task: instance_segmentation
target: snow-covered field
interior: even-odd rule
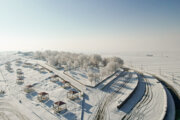
[[[169,74],[172,78],[172,74],[173,75],[178,78],[180,78],[180,52],[121,52],[121,53],[109,55],[110,54],[104,54],[103,56],[107,57],[108,56],[117,56],[121,57],[124,61],[126,66],[127,64],[128,66],[141,69],[145,71],[152,72],[150,71],[162,74]],[[153,55],[154,56],[148,56],[149,53]]]
[[[71,71],[66,71],[65,73],[72,77],[76,80],[80,82],[85,85],[93,86],[95,83],[93,82],[92,84],[91,82],[88,78],[88,72],[84,70],[82,70],[78,68],[77,69],[69,70]],[[99,73],[98,69],[97,71],[96,69],[96,73]]]
[[[88,77],[88,71],[92,71],[91,72],[96,74],[100,74],[100,70],[99,69],[95,69],[94,67],[94,69],[90,69],[87,71],[77,68],[78,69],[69,70],[71,71],[67,71],[64,73],[70,76],[74,79],[85,85],[91,86],[94,87],[95,86],[102,81],[108,77],[112,75],[113,74],[101,76],[99,77],[101,78],[96,81],[93,81],[91,82]]]
[[[158,73],[163,75],[164,74],[168,74],[172,78],[173,76],[177,78],[178,79],[180,79],[180,52],[164,52],[166,53],[160,52],[152,52],[153,56],[151,57],[145,55],[148,53],[132,53],[129,55],[118,55],[121,56],[123,60],[124,59],[126,65],[136,68],[142,69],[142,70],[150,72]]]
[[[151,79],[148,75],[147,79],[150,81],[146,83],[149,88],[154,88],[148,93],[154,93],[146,96],[145,84],[141,81],[139,79],[134,71],[120,71],[115,74],[111,77],[94,88],[88,87],[73,79],[74,76],[70,77],[65,74],[63,70],[58,70],[49,65],[44,61],[31,59],[26,57],[21,56],[17,54],[11,53],[0,53],[0,90],[4,90],[6,94],[0,96],[0,119],[6,120],[7,119],[13,120],[17,119],[22,120],[57,120],[61,119],[70,120],[80,120],[78,119],[90,120],[98,118],[109,119],[113,120],[122,119],[122,117],[128,115],[133,107],[138,105],[137,102],[143,100],[143,95],[147,100],[144,101],[150,101],[149,104],[145,105],[143,109],[150,108],[145,111],[152,111],[147,114],[144,114],[144,116],[155,115],[154,118],[163,118],[165,114],[167,104],[165,91],[160,83],[155,79]],[[56,114],[53,109],[53,104],[58,101],[62,101],[65,102],[67,106],[67,110]],[[77,90],[80,94],[78,98],[74,100],[67,99],[67,93],[71,90]],[[21,69],[24,74],[23,84],[17,84],[17,69]],[[45,92],[49,94],[49,99],[45,101],[41,102],[37,99],[38,93]],[[28,93],[25,92],[24,89],[26,85],[32,85],[35,91]],[[56,82],[52,82],[50,77],[56,74],[61,78]],[[66,81],[70,83],[70,88],[62,88],[63,81]],[[34,69],[34,67],[28,67],[24,66],[24,63],[30,63],[34,65],[37,64],[36,67],[38,69]],[[158,111],[154,113],[154,109],[149,106],[154,105],[154,107],[158,107]],[[45,72],[40,72],[39,69],[41,68],[46,68]],[[6,62],[9,62],[8,66],[11,68],[8,72]],[[18,63],[18,65],[16,61],[21,58],[22,63]],[[80,71],[78,74],[87,74]],[[117,106],[120,106],[121,109],[117,110]],[[153,59],[153,57],[149,57],[146,59]],[[79,78],[82,83],[84,79]],[[131,96],[135,95],[136,100]],[[136,115],[135,117],[139,117],[141,115]],[[127,61],[126,65],[129,65]],[[136,93],[140,91],[140,94]],[[127,108],[122,108],[125,106]]]

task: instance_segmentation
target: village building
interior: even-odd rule
[[[22,74],[17,74],[17,79],[23,80],[24,79],[24,75]]]
[[[23,62],[21,60],[17,60],[16,63],[17,64],[21,64]]]
[[[58,75],[54,75],[50,77],[50,81],[53,82],[58,82],[59,80],[59,76]]]
[[[53,108],[54,112],[57,113],[67,109],[67,104],[65,102],[61,101],[58,101],[54,103]]]
[[[39,72],[44,73],[46,72],[46,69],[42,67],[42,68],[39,69]]]
[[[49,99],[49,94],[45,92],[40,92],[42,93],[38,93],[37,99],[41,102],[41,101],[45,101]]]
[[[24,91],[27,93],[33,92],[34,90],[32,85],[27,85],[26,87],[25,85]]]
[[[24,80],[20,78],[17,78],[16,81],[17,84],[23,84],[24,82]]]
[[[69,88],[70,86],[70,82],[63,80],[62,85],[63,88]]]
[[[23,74],[23,73],[21,69],[17,69],[16,72],[18,74]]]
[[[11,66],[9,65],[5,65],[5,69],[8,70],[12,70]]]
[[[71,91],[67,92],[67,98],[71,99],[72,100],[73,100],[79,97],[80,94],[78,94],[80,93],[74,90],[69,90]]]

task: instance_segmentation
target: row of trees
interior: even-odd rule
[[[45,60],[46,61],[50,64],[57,67],[64,67],[66,71],[67,70],[78,68],[80,68],[86,70],[88,73],[89,80],[95,80],[99,79],[99,76],[106,75],[115,72],[118,68],[124,64],[123,60],[122,59],[118,57],[114,57],[102,58],[101,55],[96,54],[90,55],[80,54],[67,52],[49,51],[50,50],[42,52],[38,51],[34,53],[34,57],[37,59]],[[102,68],[99,70],[101,70],[99,74],[92,73],[92,71],[89,71],[88,72],[89,68],[98,68],[96,69]]]

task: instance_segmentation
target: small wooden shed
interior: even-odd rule
[[[69,88],[70,86],[70,82],[63,80],[62,85],[63,88]]]
[[[23,62],[21,60],[17,60],[16,63],[17,64],[21,64]]]
[[[52,82],[56,82],[59,81],[59,76],[58,75],[54,75],[50,77],[50,81]]]
[[[17,74],[17,78],[22,80],[23,78],[24,80],[24,75],[22,74]]]
[[[16,72],[18,74],[23,74],[23,73],[21,69],[17,69]]]
[[[74,90],[69,90],[71,91],[67,92],[67,98],[71,99],[72,100],[73,100],[79,97],[80,94],[78,94],[80,93]]]
[[[20,78],[17,78],[16,81],[17,84],[23,84],[24,82],[24,80]]]
[[[39,69],[39,72],[44,73],[46,72],[46,69],[42,67]]]
[[[41,101],[45,101],[49,99],[49,94],[45,92],[40,92],[42,93],[38,93],[37,99],[41,102]]]
[[[26,87],[25,85],[24,91],[27,93],[33,92],[34,90],[32,85],[27,85]]]
[[[67,104],[65,102],[61,101],[58,101],[54,103],[53,106],[54,113],[57,113],[67,109]]]

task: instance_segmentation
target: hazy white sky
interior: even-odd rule
[[[179,0],[148,0],[108,0],[85,0],[87,1],[79,0],[31,0],[27,1],[23,0],[0,0],[0,51],[23,50],[43,50],[48,49],[81,52],[110,52],[133,51],[171,51],[180,50],[180,2]]]

